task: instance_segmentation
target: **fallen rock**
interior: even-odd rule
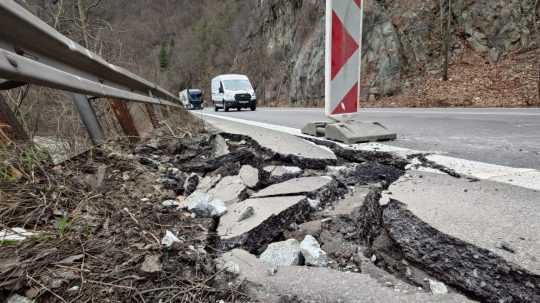
[[[159,255],[146,255],[144,261],[141,266],[140,270],[144,273],[148,273],[152,274],[153,273],[161,272],[162,268]]]
[[[258,198],[279,196],[296,195],[306,195],[311,199],[319,199],[323,204],[338,197],[338,184],[333,178],[326,176],[321,177],[305,177],[293,179],[285,182],[272,185],[260,191],[252,196]]]
[[[278,183],[286,181],[300,176],[304,172],[301,168],[294,166],[275,166],[271,165],[273,166],[268,166],[264,167],[264,171],[269,174],[269,183]]]
[[[210,195],[223,201],[228,205],[239,202],[247,197],[247,187],[239,176],[229,176],[224,178],[212,189],[208,192]]]
[[[34,301],[26,297],[15,294],[13,294],[7,299],[6,303],[33,303]]]
[[[187,207],[188,211],[192,212],[199,217],[208,217],[212,218],[219,217],[226,213],[227,209],[224,202],[220,198],[215,198],[210,194],[202,192],[196,191],[189,196],[184,203]]]
[[[267,249],[261,254],[260,259],[267,263],[271,265],[278,266],[287,266],[300,265],[302,264],[302,260],[300,244],[296,239],[290,239],[285,241],[272,243],[273,244],[268,245]]]
[[[262,248],[276,238],[287,227],[293,223],[304,221],[311,210],[305,196],[288,196],[286,197],[275,197],[254,199],[250,199],[230,206],[227,213],[221,217],[217,230],[219,240],[219,246],[226,250],[238,247],[242,247],[250,251],[260,253]],[[253,215],[243,220],[239,220],[249,207],[253,208]]]
[[[196,189],[198,191],[204,192],[208,192],[210,190],[220,181],[222,177],[218,174],[219,175],[213,175],[204,177],[199,183]]]
[[[445,284],[441,282],[435,280],[429,279],[429,285],[431,292],[435,295],[443,295],[448,293],[448,290]]]
[[[171,231],[167,230],[164,237],[162,238],[161,243],[161,244],[166,247],[170,247],[175,243],[177,243],[181,242]]]
[[[241,167],[239,174],[240,177],[244,183],[244,184],[250,188],[254,188],[258,186],[259,182],[259,170],[249,165],[245,165]]]
[[[305,260],[305,264],[314,266],[319,267],[326,267],[328,264],[328,258],[326,253],[321,249],[320,245],[314,237],[308,234],[300,244],[300,249],[303,256]]]

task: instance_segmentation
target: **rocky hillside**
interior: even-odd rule
[[[96,50],[106,49],[105,56],[175,90],[191,85],[208,89],[210,77],[221,72],[244,72],[253,80],[260,97],[268,103],[292,104],[296,103],[318,105],[323,98],[324,82],[324,0],[228,0],[224,1],[154,0],[105,0],[89,13],[89,19],[96,24],[93,28]],[[363,55],[364,91],[363,97],[372,101],[384,96],[403,95],[418,98],[416,92],[423,89],[424,77],[440,78],[442,39],[441,32],[440,1],[406,0],[366,0],[365,6]],[[465,62],[472,65],[471,78],[482,77],[484,65],[495,66],[497,75],[503,74],[502,78],[523,74],[516,86],[508,90],[508,95],[524,99],[536,100],[536,95],[524,96],[513,91],[534,86],[537,75],[536,59],[537,39],[536,12],[537,0],[452,0],[451,70],[458,79],[462,70],[452,68]],[[59,3],[73,3],[74,8],[79,1],[73,0],[56,1],[28,0],[41,17],[51,22],[50,11],[54,12]],[[535,51],[518,63],[524,66],[519,70],[497,67],[499,61],[514,57],[515,52]],[[66,21],[59,27],[73,36],[76,30],[68,30],[70,22]],[[462,97],[476,106],[473,97],[467,95]]]

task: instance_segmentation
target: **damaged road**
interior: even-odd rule
[[[25,296],[31,299],[44,298],[53,302],[67,300],[125,300],[155,302],[163,301],[228,302],[472,302],[539,302],[538,249],[537,192],[514,190],[514,196],[500,196],[509,192],[495,183],[489,184],[463,176],[427,160],[402,158],[391,153],[355,150],[329,142],[312,141],[268,130],[242,127],[228,121],[207,133],[189,137],[156,136],[146,142],[122,151],[104,151],[82,157],[73,163],[77,170],[65,166],[53,167],[55,179],[75,180],[73,184],[66,182],[61,193],[47,192],[47,207],[30,221],[24,211],[38,192],[42,194],[48,180],[44,177],[41,191],[20,196],[11,190],[11,202],[0,209],[9,219],[2,222],[9,228],[22,227],[45,238],[33,236],[0,250],[0,296]],[[527,222],[527,228],[512,227],[513,220],[499,221],[496,215],[505,212],[508,217]],[[26,202],[13,209],[15,198]],[[74,197],[85,197],[75,204]],[[496,241],[486,241],[491,234]],[[33,216],[40,210],[34,206]]]

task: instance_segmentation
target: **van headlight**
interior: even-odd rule
[[[252,93],[251,98],[252,101],[256,100],[257,98],[255,93]]]
[[[235,101],[235,95],[233,93],[227,92],[225,95],[226,102],[227,101]]]

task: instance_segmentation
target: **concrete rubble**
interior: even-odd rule
[[[326,267],[328,264],[328,258],[326,253],[321,249],[320,245],[314,237],[308,234],[300,244],[300,249],[306,265],[314,266],[319,267]]]
[[[219,198],[214,197],[212,194],[201,192],[196,191],[186,198],[184,205],[186,206],[187,210],[199,217],[208,217],[215,218],[221,216],[227,212],[227,208],[224,202]]]
[[[520,189],[503,190],[510,196],[501,196],[500,189],[507,185],[468,179],[455,174],[441,165],[419,161],[410,166],[407,160],[389,153],[359,150],[327,142],[308,142],[303,139],[285,136],[292,147],[284,147],[281,134],[256,128],[247,130],[228,123],[226,129],[235,133],[213,137],[213,143],[202,157],[193,152],[193,160],[174,163],[179,170],[170,172],[168,179],[184,173],[184,192],[195,191],[181,204],[198,217],[212,217],[217,227],[209,229],[217,250],[225,252],[218,260],[227,271],[258,285],[254,295],[264,302],[272,302],[273,295],[295,297],[314,302],[473,302],[465,296],[487,302],[540,302],[540,288],[538,248],[538,192]],[[196,188],[188,184],[187,172],[197,177]],[[525,227],[515,226],[516,217]]]
[[[290,239],[285,241],[271,243],[261,255],[260,259],[270,265],[279,266],[283,266],[302,265],[303,261],[301,253],[301,249],[300,242],[294,239]]]

